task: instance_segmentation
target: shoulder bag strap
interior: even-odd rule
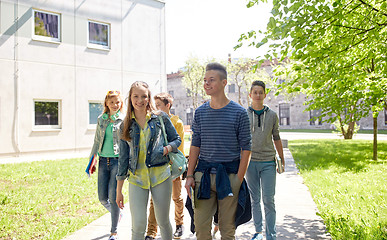
[[[163,131],[164,139],[165,141],[164,140],[164,145],[166,146],[168,142],[166,133],[164,123],[162,117],[159,115],[158,117],[161,124],[162,131]]]

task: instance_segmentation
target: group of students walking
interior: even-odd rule
[[[276,176],[276,151],[281,159],[282,170],[285,168],[277,114],[263,104],[266,96],[265,84],[261,81],[253,81],[249,95],[253,103],[247,110],[235,102],[228,99],[224,91],[227,81],[227,72],[225,67],[218,63],[211,63],[206,66],[203,88],[211,99],[196,109],[192,126],[192,136],[185,187],[192,204],[194,229],[198,240],[212,239],[211,230],[214,214],[217,220],[222,239],[235,239],[235,230],[238,225],[250,220],[252,212],[256,232],[251,236],[253,240],[263,239],[262,211],[260,206],[261,198],[264,206],[266,224],[265,233],[267,240],[276,239],[275,219],[276,215],[274,199]],[[117,227],[124,204],[124,197],[122,193],[123,182],[127,179],[129,183],[129,205],[132,219],[131,240],[151,240],[155,238],[159,226],[161,238],[166,240],[182,238],[183,232],[183,213],[184,203],[181,196],[182,178],[171,179],[171,170],[167,154],[179,150],[184,153],[184,133],[182,120],[169,112],[173,102],[173,97],[166,93],[161,93],[152,98],[149,86],[144,82],[133,82],[129,91],[126,115],[122,114],[123,100],[119,91],[109,91],[105,98],[103,115],[99,116],[91,156],[99,154],[98,173],[98,194],[100,202],[111,214],[111,233],[109,240],[118,239]],[[175,217],[176,227],[173,233],[169,215],[171,196],[175,204]],[[164,139],[160,117],[164,123],[167,138],[167,143]],[[149,216],[147,219],[148,202],[150,202]]]

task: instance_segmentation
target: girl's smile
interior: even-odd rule
[[[131,96],[131,100],[134,110],[141,111],[146,111],[149,104],[148,89],[144,87],[140,86],[133,88],[133,90]]]
[[[114,115],[121,107],[122,103],[120,98],[117,96],[111,96],[106,102],[106,104],[109,109],[109,113],[110,115]]]

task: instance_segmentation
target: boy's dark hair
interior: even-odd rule
[[[254,86],[261,86],[264,90],[266,93],[265,87],[265,83],[263,81],[257,80],[255,82],[254,80],[251,86],[250,91],[251,92]]]
[[[154,97],[155,101],[157,99],[161,101],[162,101],[166,106],[169,102],[170,106],[169,108],[171,108],[173,103],[173,98],[170,94],[163,92],[161,93],[160,93],[155,96]]]
[[[206,69],[206,71],[214,70],[218,71],[220,79],[220,80],[227,79],[227,72],[226,67],[221,64],[214,62],[215,63],[211,63],[207,64]]]

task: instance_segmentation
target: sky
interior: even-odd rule
[[[253,30],[260,30],[265,31],[267,23],[270,17],[271,4],[261,3],[250,8],[246,8],[247,0],[166,0],[165,10],[166,32],[166,73],[177,72],[179,68],[183,67],[186,60],[191,56],[195,56],[202,60],[214,57],[219,60],[226,60],[230,52],[232,58],[250,57],[252,58],[266,54],[267,47],[261,50],[251,47],[244,47],[235,51],[232,48],[238,44],[238,40],[241,34]]]

